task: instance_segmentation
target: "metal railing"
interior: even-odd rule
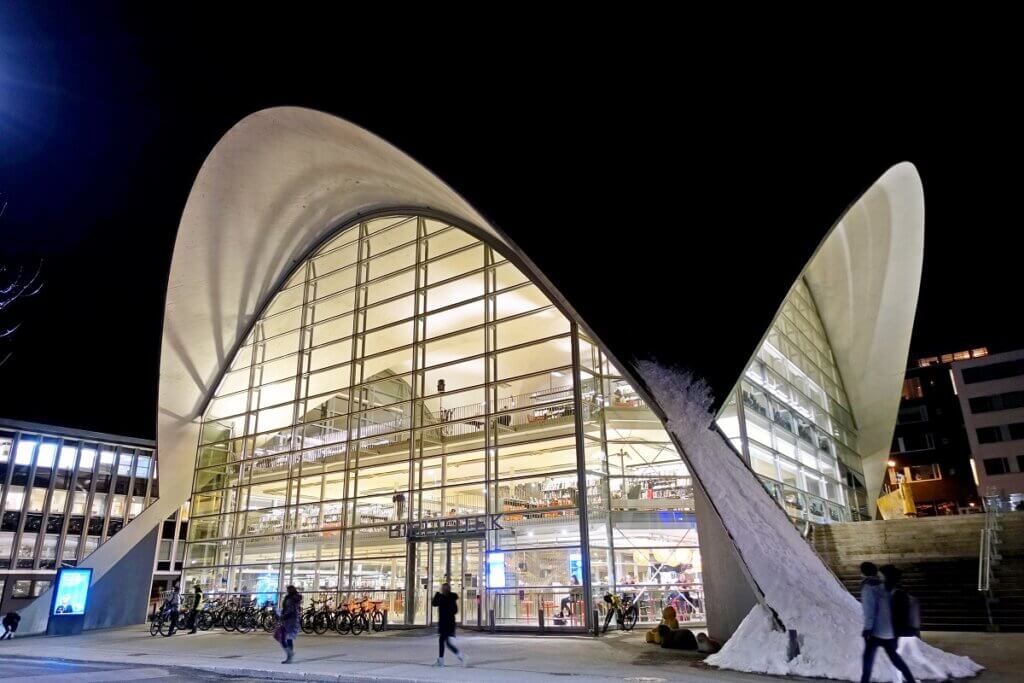
[[[999,533],[999,506],[998,501],[986,496],[985,526],[980,533],[978,574],[978,591],[990,593],[994,566],[1002,559],[998,551],[998,546],[1000,542]]]

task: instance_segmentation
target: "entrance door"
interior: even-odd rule
[[[464,626],[479,626],[481,609],[479,602],[482,597],[482,565],[484,557],[484,538],[445,538],[415,542],[415,597],[416,605],[413,624],[433,625],[436,615],[431,605],[433,595],[441,590],[441,585],[446,582],[450,584],[451,590],[459,596],[459,621]]]

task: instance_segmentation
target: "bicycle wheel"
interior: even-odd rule
[[[159,617],[154,616],[150,623],[149,631],[151,636],[156,636],[159,631]]]
[[[187,628],[188,622],[189,612],[180,612],[177,621],[176,628],[180,630]]]
[[[278,616],[273,612],[267,612],[263,617],[263,621],[262,625],[265,632],[271,633],[275,630],[278,624]]]
[[[239,614],[236,623],[236,630],[240,633],[247,633],[253,630],[254,626],[255,626],[252,614],[247,611]]]
[[[320,612],[313,617],[311,627],[312,631],[320,636],[327,631],[327,618],[325,614]]]
[[[209,612],[203,611],[198,614],[196,625],[199,630],[207,631],[213,626],[213,619]]]
[[[307,634],[313,633],[313,622],[315,618],[315,613],[308,611],[300,617],[300,627],[302,631]]]
[[[347,634],[351,632],[352,622],[350,615],[346,610],[338,615],[336,623],[336,631],[342,635]]]
[[[361,614],[356,614],[351,616],[351,633],[354,635],[359,635],[366,629],[367,625],[365,615]]]
[[[383,630],[384,626],[384,612],[375,609],[371,614],[370,625],[374,632],[379,632]]]
[[[631,631],[635,626],[638,620],[638,610],[634,606],[626,611],[622,625],[622,628],[627,631]]]
[[[176,632],[175,623],[169,618],[160,619],[158,630],[162,637],[170,637]]]
[[[222,620],[222,626],[226,632],[230,632],[236,630],[238,616],[237,613],[232,611],[224,614]]]

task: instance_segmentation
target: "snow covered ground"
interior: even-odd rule
[[[828,569],[724,438],[711,427],[711,395],[705,383],[682,371],[644,360],[637,365],[640,375],[669,419],[668,427],[683,446],[688,465],[708,494],[764,599],[764,604],[776,613],[786,629],[796,629],[800,642],[800,655],[787,660],[788,635],[776,628],[770,611],[760,604],[754,607],[721,652],[709,658],[707,663],[733,670],[783,675],[787,674],[860,681],[863,644],[861,607]],[[928,680],[973,676],[983,668],[968,658],[944,652],[917,639],[901,639],[900,651],[917,679]],[[873,681],[900,681],[900,675],[880,650],[875,661]]]

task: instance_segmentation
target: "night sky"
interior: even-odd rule
[[[1000,351],[1024,346],[1019,316],[1020,252],[1010,238],[1019,230],[1020,112],[996,70],[929,69],[924,55],[911,55],[894,69],[855,64],[821,79],[791,65],[772,65],[768,55],[728,68],[712,54],[684,50],[654,34],[576,45],[560,39],[550,54],[540,33],[468,45],[462,32],[407,36],[360,25],[354,17],[303,16],[293,27],[273,16],[260,28],[193,11],[145,17],[109,5],[8,3],[0,5],[0,207],[0,265],[33,267],[42,258],[45,290],[4,313],[3,327],[22,322],[13,342],[0,347],[15,353],[0,370],[0,416],[154,438],[163,299],[175,233],[192,182],[208,151],[231,125],[255,110],[283,104],[312,107],[349,119],[390,141],[435,171],[520,245],[621,359],[653,357],[687,367],[708,378],[719,398],[732,386],[793,280],[833,222],[889,165],[910,159],[922,174],[926,196],[926,254],[912,354],[939,353],[983,345]]]

